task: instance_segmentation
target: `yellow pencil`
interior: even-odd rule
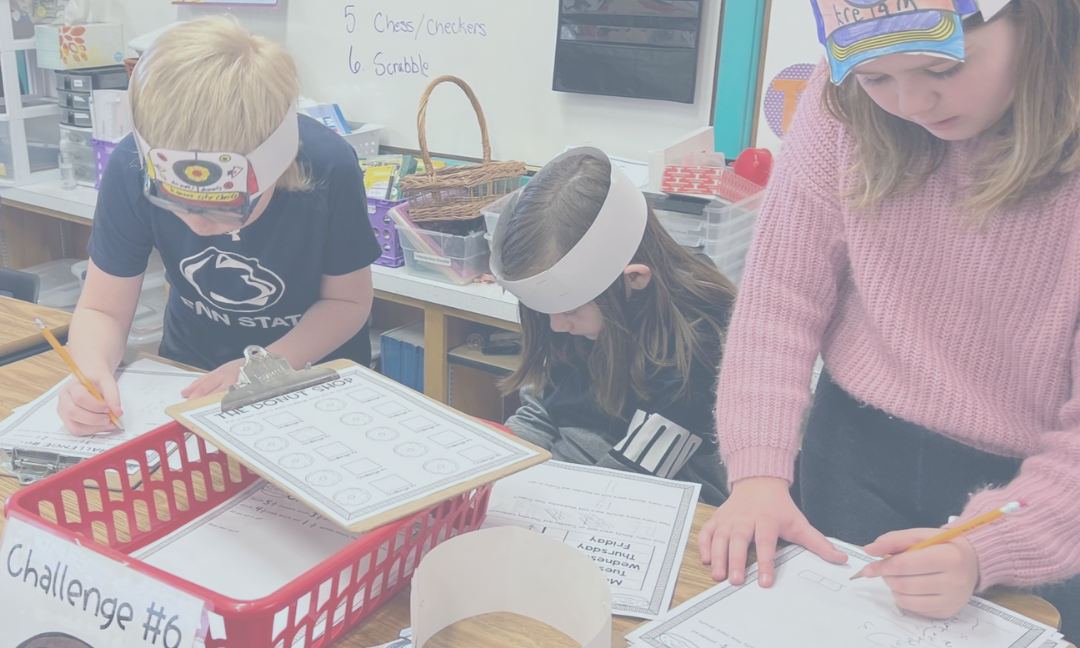
[[[76,364],[73,359],[52,333],[45,325],[40,317],[35,317],[34,321],[41,331],[43,335],[50,344],[69,367],[73,374],[88,391],[98,400],[104,404],[106,401],[90,380],[86,377]],[[109,408],[108,415],[112,423],[120,430],[125,430],[117,416]]]
[[[998,509],[991,511],[945,531],[928,539],[911,546],[900,553],[905,553],[932,546],[946,543],[972,530],[994,522],[1012,513],[1019,511],[1025,504],[1021,501],[1014,501]],[[865,567],[848,580],[854,580],[863,576]],[[893,554],[883,556],[882,560],[890,558]]]

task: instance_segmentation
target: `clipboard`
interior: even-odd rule
[[[0,448],[0,478],[13,478],[19,481],[20,486],[27,486],[76,465],[90,457],[78,455],[66,455],[61,453],[17,446],[9,448]],[[138,488],[142,482],[142,470],[134,470],[126,473],[117,473],[112,471],[106,472],[106,489],[115,492]],[[166,461],[176,452],[181,449],[177,446],[169,446]],[[152,472],[160,471],[161,465],[155,465]]]
[[[215,394],[167,408],[166,412],[188,429],[323,516],[352,533],[364,533],[550,459],[552,454],[480,420],[473,419],[355,362],[340,360],[295,371],[285,359],[256,346],[249,346],[237,385],[226,393]]]
[[[27,486],[73,466],[89,458],[84,456],[68,455],[56,452],[39,450],[18,446],[8,448],[0,448],[0,478],[13,478],[18,480],[21,486]],[[138,470],[124,474],[111,472],[106,473],[107,481],[106,486],[107,490],[117,492],[125,490],[124,480],[127,479],[127,488],[136,489],[142,482],[142,473]],[[169,456],[179,448],[174,447],[169,449]],[[158,470],[161,466],[155,466],[154,471]]]
[[[49,442],[57,440],[47,438],[50,433],[42,431],[43,438],[27,438],[29,433],[15,431],[13,437],[0,436],[0,478],[16,479],[22,487],[37,482],[95,455],[84,450],[69,452]],[[165,367],[141,367],[137,361],[148,360],[156,364],[174,367],[184,373],[193,372],[193,368],[161,358],[140,354],[125,359],[117,373],[118,381],[123,373],[128,371],[149,376],[170,374]],[[114,492],[138,487],[142,480],[142,472],[131,465],[128,471],[108,471],[102,487]],[[66,378],[59,377],[58,382],[29,404],[23,411],[14,413],[3,421],[5,434],[10,431],[7,424],[13,420],[25,421],[41,408],[50,404],[50,400],[40,401],[60,388]],[[135,433],[149,431],[150,427],[136,423]],[[161,424],[166,422],[163,404],[159,416]],[[171,457],[177,448],[169,447],[167,456]],[[177,377],[187,382],[190,378],[178,374]],[[73,436],[73,442],[80,440]],[[160,468],[155,463],[154,470]],[[28,430],[37,429],[32,426]]]

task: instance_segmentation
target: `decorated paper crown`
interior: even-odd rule
[[[572,311],[592,301],[616,281],[632,260],[643,239],[647,220],[648,208],[644,194],[624,173],[611,163],[611,177],[607,196],[594,222],[573,248],[550,268],[533,276],[516,280],[505,279],[502,270],[500,242],[509,223],[514,202],[500,216],[493,238],[494,253],[491,258],[491,273],[502,287],[513,294],[526,306],[541,313],[552,314]],[[602,151],[589,147],[579,147],[563,153],[541,170],[531,182],[543,181],[544,173],[556,162],[570,157],[588,156],[609,160]]]
[[[257,198],[279,179],[295,160],[299,145],[297,110],[295,105],[291,105],[277,128],[260,146],[246,155],[234,152],[183,150],[175,150],[151,147],[135,127],[134,134],[145,174],[144,193],[152,203],[165,209],[175,209],[200,214],[226,223],[238,218],[242,225],[251,214]]]
[[[833,83],[839,84],[857,65],[889,54],[900,53],[928,54],[962,61],[964,57],[962,19],[980,11],[984,20],[989,21],[1012,0],[870,0],[811,0],[817,23],[819,40],[825,48]]]

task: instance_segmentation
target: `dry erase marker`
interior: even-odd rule
[[[972,530],[994,522],[1012,513],[1019,511],[1025,504],[1022,500],[1011,502],[998,509],[989,512],[909,547],[900,553],[906,553],[927,547],[946,543]],[[862,577],[865,567],[849,579],[853,580]],[[882,560],[889,559],[893,555],[885,555]]]
[[[100,402],[106,403],[104,398],[92,383],[77,366],[73,359],[52,333],[45,325],[40,317],[35,317],[34,321],[48,342],[69,367],[76,379]],[[119,429],[123,431],[125,429],[116,415],[109,408],[108,413],[111,422]]]

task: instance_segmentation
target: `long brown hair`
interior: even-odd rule
[[[689,373],[694,361],[714,363],[720,352],[707,346],[720,344],[737,288],[713,266],[694,257],[671,238],[650,208],[643,240],[630,263],[647,265],[653,273],[648,286],[627,296],[622,276],[594,300],[605,322],[595,344],[565,333],[556,335],[549,327],[549,316],[519,305],[523,339],[522,361],[518,369],[499,385],[507,393],[531,384],[541,390],[550,383],[553,368],[582,359],[587,362],[594,397],[602,410],[619,418],[631,392],[640,399],[649,400],[648,380],[660,369],[675,366],[684,378],[678,397],[690,396]],[[527,184],[516,204],[500,220],[494,253],[499,256],[503,277],[512,280],[532,276],[551,267],[577,243],[593,223],[607,195],[611,171],[609,162],[593,156],[575,156],[554,163],[544,169],[543,178]]]
[[[968,190],[969,222],[985,224],[993,211],[1032,198],[1043,197],[1058,188],[1070,174],[1080,168],[1080,156],[1075,154],[1080,125],[1080,0],[1014,0],[996,19],[1014,20],[1021,38],[1013,106],[992,129],[997,135],[981,154],[979,177]],[[854,168],[855,186],[850,196],[856,208],[871,209],[884,199],[919,189],[942,164],[948,145],[918,125],[881,110],[852,75],[838,86],[827,83],[821,98],[827,110],[852,132],[856,144]],[[965,32],[985,24],[978,13],[964,20]]]

